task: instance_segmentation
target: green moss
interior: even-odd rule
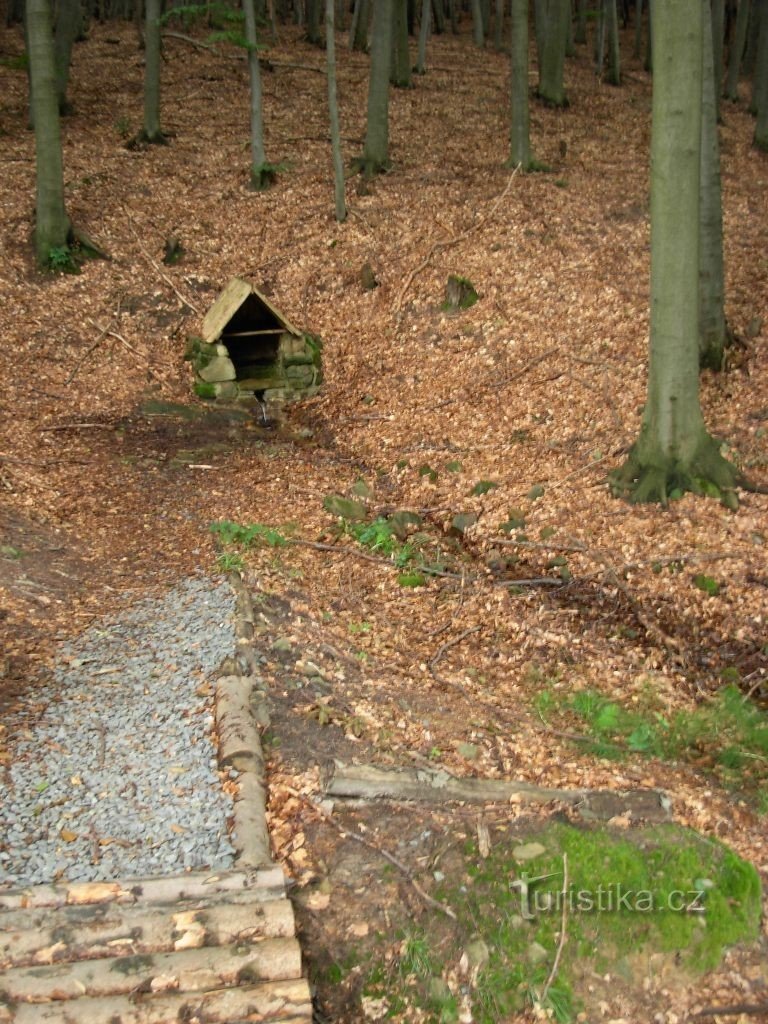
[[[204,399],[214,399],[216,396],[216,392],[215,385],[209,382],[198,380],[196,380],[194,384],[194,391],[197,396]]]
[[[478,1024],[495,1024],[539,1003],[556,1021],[571,1021],[578,1010],[577,979],[592,970],[616,972],[640,987],[644,968],[636,965],[636,952],[666,952],[693,974],[717,966],[726,946],[758,937],[761,903],[760,883],[756,870],[720,843],[673,825],[631,834],[605,828],[580,828],[560,823],[539,834],[511,840],[497,834],[488,857],[481,857],[472,841],[463,845],[464,866],[432,893],[456,912],[456,925],[447,925],[445,919],[423,920],[404,937],[398,959],[387,966],[375,957],[364,980],[363,993],[386,999],[389,1006],[418,1006],[429,1022],[455,1021],[455,993],[448,985],[462,956],[482,951],[473,1000],[473,1015]],[[567,864],[568,936],[555,980],[542,1004],[543,989],[554,962],[562,920],[563,866]]]

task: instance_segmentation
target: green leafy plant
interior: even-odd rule
[[[470,492],[471,495],[476,496],[480,496],[485,494],[494,489],[498,488],[498,483],[488,480],[480,480],[475,484]]]
[[[235,545],[248,549],[261,544],[271,547],[278,547],[286,545],[288,541],[284,534],[277,530],[259,523],[244,525],[223,519],[210,525],[210,530],[217,535],[222,543],[228,545]]]
[[[720,584],[713,578],[704,574],[697,574],[693,581],[695,586],[700,590],[712,597],[720,595]]]
[[[651,708],[628,710],[594,690],[583,690],[561,703],[559,709],[574,714],[587,725],[589,732],[584,738],[592,752],[604,757],[619,757],[634,753],[671,760],[688,759],[708,767],[727,784],[751,785],[757,788],[768,784],[768,715],[745,697],[734,684],[723,687],[714,702],[689,712],[679,711],[669,717]],[[535,700],[542,716],[550,717],[558,711],[556,697],[550,691],[548,696],[538,695]]]
[[[29,60],[26,51],[16,56],[0,57],[0,66],[10,70],[25,71],[29,68]]]
[[[403,568],[415,558],[416,552],[412,543],[399,541],[393,530],[392,526],[386,519],[379,518],[369,523],[344,522],[344,532],[353,537],[362,546],[373,552],[390,559],[397,568]]]
[[[126,116],[122,114],[115,122],[115,129],[121,137],[125,139],[129,138],[132,134],[131,124],[130,119]]]
[[[78,262],[76,251],[67,245],[53,247],[48,250],[47,265],[48,269],[53,273],[79,273],[79,260]]]
[[[224,552],[219,555],[217,559],[217,564],[222,572],[241,571],[244,569],[244,563],[241,555],[229,552]]]

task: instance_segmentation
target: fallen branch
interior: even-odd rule
[[[40,427],[38,432],[48,432],[83,429],[114,429],[114,424],[99,422],[81,422],[79,423],[69,423]]]
[[[112,324],[101,330],[96,339],[76,363],[64,382],[64,386],[68,385],[72,382],[84,363],[100,344],[102,340],[106,335]]]
[[[185,42],[194,47],[200,49],[207,50],[213,53],[217,53],[216,48],[211,44],[202,42],[182,33],[174,31],[167,30],[162,33],[162,38],[173,38]]]
[[[405,295],[416,276],[428,266],[432,258],[437,252],[457,245],[483,226],[494,216],[498,208],[506,197],[513,181],[522,167],[519,163],[513,171],[504,189],[485,217],[481,218],[463,232],[451,238],[433,243],[426,256],[406,277],[404,282],[399,291],[394,304],[394,313],[399,312]]]
[[[350,839],[364,846],[389,862],[401,872],[425,904],[454,920],[458,919],[451,907],[433,898],[423,889],[407,866],[387,850],[357,834],[346,829],[333,819],[333,817],[298,791],[291,790],[324,821],[331,826],[344,838]]]
[[[140,252],[155,270],[164,282],[169,285],[181,302],[197,315],[199,315],[199,310],[195,305],[182,294],[170,277],[164,273],[157,262],[146,252],[141,243],[139,235],[134,226],[131,218],[126,210],[126,215],[129,221]]]
[[[738,1016],[743,1014],[752,1015],[768,1015],[768,1003],[752,1004],[744,1003],[721,1006],[715,1006],[707,1007],[694,1014],[694,1019],[707,1017],[728,1016]]]
[[[662,791],[651,789],[624,791],[549,788],[518,780],[513,781],[454,777],[443,769],[383,769],[372,765],[348,766],[337,762],[325,782],[325,791],[328,796],[361,799],[382,798],[405,801],[415,800],[429,803],[460,802],[483,803],[501,802],[542,803],[560,802],[570,806],[586,819],[605,820],[624,814],[651,821],[668,821],[671,817],[671,802]]]

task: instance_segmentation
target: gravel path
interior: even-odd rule
[[[38,884],[57,879],[90,880],[172,873],[193,868],[230,868],[234,852],[226,830],[233,803],[223,790],[211,734],[213,720],[211,675],[235,648],[233,627],[234,599],[228,583],[198,575],[182,582],[159,599],[141,600],[116,618],[91,627],[72,645],[63,645],[52,683],[34,691],[35,704],[47,705],[37,722],[10,715],[6,722],[12,758],[0,785],[0,885]]]

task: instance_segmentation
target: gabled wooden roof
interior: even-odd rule
[[[203,321],[202,336],[206,343],[213,343],[219,338],[229,322],[248,298],[253,295],[275,319],[278,328],[299,337],[302,332],[292,325],[282,313],[254,286],[239,278],[232,278],[208,311]]]

